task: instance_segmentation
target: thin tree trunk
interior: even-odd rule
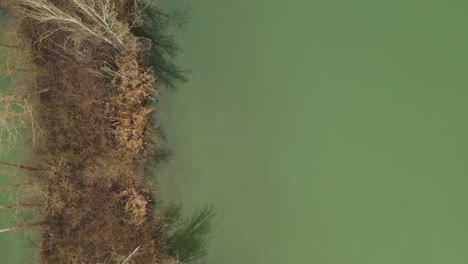
[[[19,182],[11,184],[1,185],[0,186],[0,191],[14,188],[29,184],[31,184],[31,181],[30,180],[26,180],[26,181]]]
[[[0,233],[4,233],[18,229],[20,228],[17,227],[10,227],[12,228],[0,229]]]
[[[40,206],[37,204],[14,204],[16,205],[11,205],[1,206],[0,204],[0,210],[3,209],[7,209],[19,207],[31,207]]]
[[[23,72],[35,72],[37,71],[25,69],[12,66],[1,65],[1,67],[16,71]]]
[[[3,43],[0,43],[0,46],[12,49],[19,49],[23,50],[26,48],[18,46],[14,45],[7,44]]]
[[[10,166],[13,167],[25,170],[34,171],[38,171],[39,169],[32,167],[20,164],[16,164],[7,162],[1,162],[0,160],[0,165]]]
[[[11,228],[0,229],[0,233],[3,233],[11,231],[25,228],[29,228],[37,226],[44,224],[43,222],[37,222],[39,223],[34,223],[26,225],[22,225],[10,227]]]
[[[126,264],[137,252],[140,248],[140,246],[139,246],[122,262],[122,264]]]

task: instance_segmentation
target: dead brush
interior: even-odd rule
[[[28,87],[35,78],[36,69],[32,63],[31,55],[29,50],[30,46],[29,42],[22,39],[18,33],[18,24],[13,24],[8,28],[3,31],[4,36],[0,43],[0,72],[2,76],[9,77],[17,89],[19,86],[17,83],[17,79],[27,80],[30,82],[22,85],[24,87]],[[24,73],[22,74],[16,74],[18,73]]]
[[[147,218],[148,207],[148,202],[145,196],[138,192],[135,188],[131,188],[131,189],[123,191],[117,196],[123,200],[125,204],[124,208],[126,213],[129,217],[130,223],[137,225],[139,225],[145,222]]]
[[[35,83],[35,79],[37,72],[32,63],[27,43],[23,43],[14,31],[10,30],[6,33],[8,37],[8,42],[0,45],[0,54],[4,54],[6,57],[1,59],[0,70],[0,76],[8,78],[9,84],[0,96],[0,151],[5,150],[12,150],[21,143],[26,143],[33,148],[39,145],[43,134],[41,129],[37,120],[36,106],[38,94],[30,88],[36,87]],[[30,138],[23,137],[30,134]],[[28,139],[27,143],[24,139]]]
[[[62,212],[66,206],[80,198],[83,194],[75,184],[71,180],[71,172],[64,159],[60,158],[58,159],[53,159],[48,163],[43,165],[43,173],[47,178],[47,191],[39,186],[36,187],[36,191],[40,193],[46,201],[46,210],[52,214],[58,214]]]
[[[129,153],[134,154],[141,152],[144,147],[145,138],[144,134],[149,122],[149,115],[154,110],[144,105],[146,101],[152,99],[158,93],[152,87],[155,79],[150,72],[144,70],[138,62],[136,53],[132,52],[130,53],[122,54],[117,57],[116,62],[119,70],[115,74],[112,82],[120,92],[115,96],[111,98],[111,106],[108,110],[113,121],[115,137],[121,147]]]
[[[97,158],[93,160],[89,160],[83,163],[84,167],[82,173],[83,177],[83,181],[88,185],[97,185],[109,188],[114,185],[119,186],[133,186],[137,180],[134,177],[134,170],[132,160],[128,159],[123,159],[119,156],[114,156],[112,152],[111,154],[101,157]]]
[[[0,98],[0,149],[5,150],[13,149],[20,143],[22,143],[24,139],[22,135],[21,131],[25,129],[30,129],[32,138],[31,142],[34,147],[40,139],[41,130],[35,116],[34,110],[30,103],[30,99],[14,95],[2,95]]]
[[[2,225],[6,225],[11,227],[1,230],[5,232],[22,229],[28,229],[42,225],[44,222],[43,214],[45,206],[44,199],[41,198],[39,192],[36,191],[36,187],[40,186],[44,188],[44,182],[42,178],[31,177],[31,175],[20,175],[22,174],[16,176],[16,182],[6,185],[2,185],[0,188],[0,194],[4,203],[4,204],[0,206],[2,213],[1,219]],[[5,215],[3,215],[3,211],[5,211]]]
[[[49,0],[13,0],[8,3],[10,3],[10,7],[20,16],[30,18],[40,23],[52,23],[56,25],[56,29],[43,33],[41,37],[43,39],[58,31],[70,33],[66,41],[72,41],[77,48],[85,41],[89,41],[95,43],[106,43],[116,48],[121,48],[124,44],[124,40],[129,31],[129,27],[117,19],[117,14],[113,0],[102,0],[98,1],[92,0],[72,0],[60,3],[63,8]]]
[[[57,159],[51,159],[51,161],[47,163],[43,163],[42,165],[42,169],[43,173],[47,178],[47,179],[51,179],[51,180],[59,178],[62,173],[66,170],[66,166],[64,158],[60,157]]]

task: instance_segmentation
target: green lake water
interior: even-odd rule
[[[372,1],[368,0],[346,1],[259,1],[198,0],[194,1],[176,1],[179,5],[189,7],[190,17],[187,30],[180,35],[184,52],[180,62],[193,70],[190,81],[176,92],[162,98],[162,113],[168,138],[175,155],[170,168],[169,192],[189,208],[210,203],[218,209],[217,226],[207,260],[207,264],[280,264],[301,263],[334,264],[456,264],[468,263],[468,23],[467,1]]]
[[[216,226],[206,264],[468,264],[468,18],[466,1],[402,0],[391,1],[345,0],[282,1],[165,0],[173,5],[188,8],[190,16],[186,31],[179,34],[184,52],[180,58],[181,64],[191,69],[190,81],[173,93],[162,93],[160,114],[174,156],[169,166],[164,191],[171,200],[183,202],[188,212],[201,205],[212,204],[217,210]],[[0,264],[17,264],[22,244],[16,242],[12,234],[0,234]]]

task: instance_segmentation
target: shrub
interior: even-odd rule
[[[189,263],[198,260],[206,255],[207,251],[207,242],[213,229],[212,222],[215,212],[213,207],[209,206],[199,209],[194,213],[190,219],[182,220],[180,211],[182,206],[173,205],[166,210],[166,220],[168,225],[166,241],[168,248],[168,254],[182,262]]]
[[[136,36],[150,41],[150,47],[145,56],[144,63],[148,66],[152,68],[157,77],[156,82],[164,86],[169,89],[175,89],[178,83],[187,81],[186,72],[176,65],[173,61],[178,54],[180,50],[173,36],[168,34],[168,28],[172,26],[180,27],[185,22],[185,16],[182,12],[176,11],[170,13],[166,13],[153,4],[148,4],[141,12],[141,18],[144,22],[143,26],[132,28],[132,31]]]

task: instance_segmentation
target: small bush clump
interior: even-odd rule
[[[185,263],[189,263],[200,259],[205,256],[207,252],[208,240],[213,230],[212,221],[215,214],[214,208],[209,206],[199,209],[188,219],[183,219],[181,215],[181,206],[171,206],[166,211],[166,217],[168,225],[166,229],[166,235],[164,239],[168,247],[168,254],[173,257]]]

